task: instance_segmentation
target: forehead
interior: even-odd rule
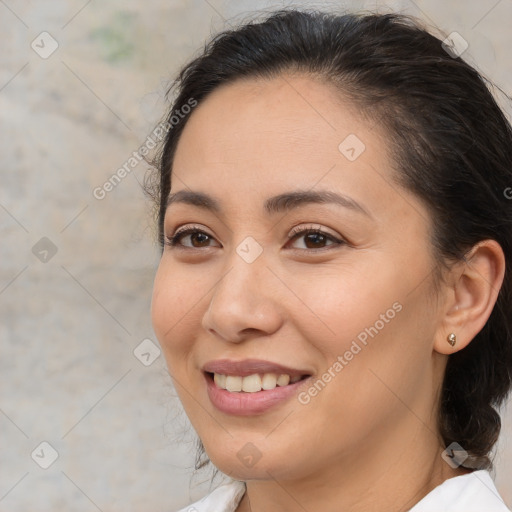
[[[364,146],[366,151],[371,145],[384,156],[378,130],[369,130],[354,105],[344,98],[333,85],[321,83],[318,78],[301,75],[283,75],[272,79],[243,79],[218,87],[197,106],[187,122],[178,145],[174,160],[175,168],[191,170],[205,164],[211,169],[236,167],[240,173],[247,167],[254,173],[265,169],[274,171],[274,178],[288,166],[298,173],[301,167],[319,166],[319,171],[327,164],[327,169],[342,156],[340,146],[347,137],[360,142],[358,149]]]
[[[230,211],[249,215],[249,210],[254,211],[253,202],[260,209],[265,199],[294,189],[310,190],[316,187],[345,195],[366,206],[370,213],[382,220],[399,216],[404,223],[413,210],[427,220],[428,216],[417,199],[398,185],[394,178],[393,164],[388,149],[389,141],[380,126],[369,123],[347,99],[333,86],[305,76],[288,75],[272,79],[242,80],[222,86],[215,90],[195,108],[187,122],[177,147],[173,165],[172,192],[186,189],[207,192],[223,201]]]

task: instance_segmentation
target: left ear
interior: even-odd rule
[[[447,280],[450,284],[448,299],[445,304],[444,318],[437,333],[433,348],[438,352],[444,354],[451,354],[467,346],[482,329],[490,316],[496,302],[505,275],[505,256],[499,243],[494,240],[485,240],[475,245],[466,255],[463,261],[459,262],[452,268],[451,275]],[[447,338],[452,333],[456,335],[456,342],[452,348]]]

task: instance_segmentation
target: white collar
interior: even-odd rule
[[[419,502],[411,508],[409,512],[511,512],[498,493],[490,474],[487,470],[478,470],[471,473],[447,479],[441,484],[435,488]],[[188,507],[184,508],[177,512],[235,512],[246,490],[245,482],[235,481],[220,486],[207,496]]]

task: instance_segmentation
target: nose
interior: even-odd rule
[[[202,327],[212,334],[228,342],[239,343],[249,337],[270,335],[278,330],[282,324],[283,317],[278,298],[279,281],[267,267],[263,256],[249,264],[235,253],[229,268],[215,286],[208,308],[202,318]]]

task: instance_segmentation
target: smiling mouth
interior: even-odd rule
[[[231,393],[254,393],[264,391],[270,391],[280,387],[285,387],[296,383],[307,378],[311,375],[297,375],[291,376],[285,373],[266,373],[260,374],[256,373],[246,376],[220,374],[220,373],[205,372],[208,378],[214,382],[217,388],[225,390]]]

